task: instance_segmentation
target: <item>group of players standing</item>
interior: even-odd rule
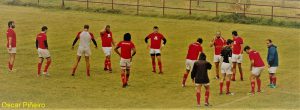
[[[252,73],[250,77],[251,85],[251,90],[250,94],[255,94],[255,80],[256,80],[258,88],[257,92],[261,92],[261,85],[260,74],[263,70],[265,65],[258,52],[252,49],[248,46],[245,46],[242,50],[243,41],[242,37],[240,37],[236,31],[232,31],[233,39],[226,40],[221,36],[221,32],[217,32],[215,37],[211,42],[210,46],[214,48],[214,61],[216,69],[216,79],[220,79],[220,94],[223,94],[223,84],[226,80],[226,95],[234,95],[230,91],[230,81],[235,81],[236,69],[236,65],[238,65],[241,80],[243,81],[242,60],[243,49],[249,56],[251,64],[250,69]],[[183,76],[182,85],[184,88],[189,73],[191,72],[191,77],[196,86],[196,90],[197,104],[200,105],[201,87],[204,86],[206,90],[205,95],[205,105],[209,106],[208,102],[210,91],[208,73],[207,71],[213,67],[206,59],[206,56],[203,51],[202,45],[203,39],[198,37],[197,41],[189,45],[188,53],[186,59],[186,71]],[[111,60],[112,46],[115,46],[114,50],[121,58],[120,62],[121,70],[122,87],[126,87],[128,85],[128,81],[130,74],[130,70],[132,58],[136,53],[135,45],[131,40],[131,33],[125,33],[122,41],[115,45],[113,38],[112,32],[109,25],[106,25],[104,29],[99,33],[102,41],[102,48],[105,54],[104,67],[104,71],[112,72]],[[78,33],[72,45],[72,50],[79,39],[80,42],[78,48],[76,61],[72,69],[72,76],[75,76],[75,72],[82,56],[85,56],[86,66],[86,72],[87,76],[90,76],[90,67],[89,58],[91,55],[90,42],[92,41],[96,49],[98,46],[93,34],[89,30],[89,25],[84,25],[84,29]],[[156,73],[156,62],[155,57],[158,60],[159,74],[163,74],[161,58],[161,49],[167,42],[166,38],[160,33],[158,26],[153,26],[153,33],[151,33],[144,39],[146,44],[150,38],[151,45],[149,45],[152,62],[152,72]],[[36,38],[36,46],[39,59],[37,76],[41,76],[41,69],[44,59],[47,60],[43,75],[49,76],[48,69],[51,63],[50,53],[48,50],[47,36],[48,26],[42,26],[41,31]],[[13,67],[16,53],[16,34],[14,30],[15,26],[15,21],[8,21],[7,40],[7,47],[9,55],[8,68],[10,72],[14,71]],[[270,79],[270,88],[276,88],[276,79],[275,75],[278,64],[278,55],[276,47],[269,38],[267,44],[269,49],[267,58],[269,67]],[[221,64],[221,78],[219,74]]]

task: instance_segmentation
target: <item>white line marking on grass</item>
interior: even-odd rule
[[[251,96],[246,96],[242,97],[238,99],[232,101],[228,103],[221,104],[221,105],[215,107],[220,107],[225,106],[236,103],[237,102],[244,100],[249,98]]]

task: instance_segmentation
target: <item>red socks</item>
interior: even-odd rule
[[[230,83],[230,81],[226,81],[226,93],[229,93]]]
[[[205,103],[208,103],[209,95],[209,94],[210,93],[208,89],[205,93]]]
[[[107,66],[109,70],[113,69],[111,67],[111,62],[109,58],[107,61]]]
[[[104,68],[108,69],[107,68],[108,64],[108,61],[106,57],[104,64]]]
[[[254,93],[255,93],[255,81],[253,81],[255,80],[251,81],[251,92]]]
[[[87,69],[87,76],[90,76],[90,69]]]
[[[275,86],[276,84],[276,80],[277,80],[276,76],[273,76],[272,80],[273,80],[272,82]]]
[[[223,89],[223,82],[220,82],[220,95],[222,93]]]
[[[183,77],[182,84],[185,85],[186,80],[188,76],[188,73],[185,73]]]
[[[13,65],[9,63],[11,62],[8,62],[8,66],[9,70],[12,70],[13,66]]]
[[[158,64],[160,72],[162,72],[162,65],[161,61],[158,61]]]
[[[128,82],[130,74],[126,74],[126,84]]]
[[[40,75],[42,64],[43,63],[38,63],[38,75]]]
[[[201,98],[200,92],[197,92],[196,95],[197,100],[197,104],[200,105],[200,96]]]
[[[155,60],[152,60],[152,65],[153,71],[156,71],[156,64]]]
[[[270,84],[273,84],[273,80],[272,75],[269,75]]]
[[[232,79],[234,82],[235,78],[235,73],[233,73],[231,81]]]
[[[44,71],[45,72],[47,72],[49,67],[51,63],[51,61],[47,61]]]
[[[256,91],[260,92],[261,90],[261,80],[260,79],[256,79],[258,88],[258,90]]]
[[[126,84],[126,78],[125,73],[121,73],[121,78],[123,86],[124,85]]]

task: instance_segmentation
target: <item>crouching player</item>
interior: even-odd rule
[[[191,77],[194,82],[195,82],[196,87],[196,91],[197,103],[199,107],[200,105],[200,100],[201,94],[200,96],[201,91],[201,87],[204,86],[206,90],[205,95],[205,106],[209,106],[209,102],[208,102],[210,91],[209,81],[208,74],[208,70],[210,70],[212,66],[209,62],[206,61],[206,55],[203,53],[201,53],[199,57],[199,60],[194,63],[193,69],[191,73]]]
[[[192,68],[199,55],[199,53],[203,52],[202,46],[201,45],[203,41],[202,38],[198,38],[197,41],[198,42],[195,42],[189,45],[189,48],[188,53],[186,59],[186,72],[183,77],[182,84],[183,87],[185,87],[186,80],[190,71]]]
[[[131,37],[130,33],[126,33],[125,35],[124,33],[124,41],[119,42],[114,50],[115,50],[115,51],[121,58],[120,63],[121,69],[121,73],[122,85],[123,83],[122,87],[125,88],[128,84],[129,77],[130,73],[130,70],[132,58],[136,53],[136,50],[134,45],[131,41]],[[121,48],[121,52],[118,51],[119,48]]]
[[[230,82],[232,74],[232,66],[230,61],[232,56],[232,49],[231,49],[233,45],[233,40],[229,39],[227,40],[227,44],[221,51],[221,55],[223,59],[223,62],[221,64],[221,70],[222,78],[220,78],[220,96],[223,92],[223,84],[226,79],[226,95],[234,95],[234,94],[230,92],[229,87],[230,89]]]
[[[255,80],[256,78],[258,88],[257,92],[261,92],[261,84],[260,75],[264,68],[264,66],[265,66],[263,61],[260,56],[259,52],[256,51],[251,49],[249,46],[245,46],[244,49],[244,50],[248,55],[249,53],[249,56],[251,64],[250,69],[252,73],[250,77],[251,83],[251,91],[250,95],[254,95],[255,93]]]
[[[47,62],[43,73],[46,77],[47,76],[49,75],[48,70],[49,65],[50,67],[51,61],[50,54],[48,50],[47,36],[46,34],[48,29],[47,26],[44,26],[41,28],[42,32],[38,34],[37,33],[36,42],[36,48],[38,52],[39,59],[38,66],[38,74],[36,75],[40,76],[42,64],[44,59],[47,59]]]

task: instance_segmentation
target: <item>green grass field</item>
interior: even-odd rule
[[[87,12],[73,11],[64,11],[56,9],[47,9],[0,5],[0,34],[1,32],[0,47],[0,102],[25,102],[46,103],[46,108],[53,109],[57,108],[68,109],[82,109],[86,108],[97,109],[197,109],[196,105],[195,90],[190,79],[188,79],[186,88],[181,88],[181,81],[183,73],[185,70],[185,58],[188,44],[195,41],[200,36],[204,38],[204,50],[208,57],[208,61],[212,62],[213,48],[209,48],[209,42],[216,31],[221,30],[225,38],[231,38],[231,31],[237,30],[244,39],[246,45],[252,46],[255,50],[259,51],[265,60],[267,50],[265,39],[269,38],[273,39],[279,50],[280,64],[278,71],[278,88],[274,89],[267,88],[268,80],[268,74],[266,70],[262,73],[262,86],[264,93],[253,96],[246,96],[250,89],[249,80],[232,82],[231,90],[237,94],[233,96],[219,96],[218,92],[219,86],[217,80],[213,79],[214,73],[214,68],[209,72],[211,81],[211,94],[210,102],[213,109],[300,109],[300,79],[299,81],[300,61],[300,44],[299,29],[226,23],[222,23],[203,21],[181,20],[124,15],[91,13]],[[128,88],[121,88],[121,83],[119,63],[119,58],[114,52],[112,57],[113,73],[107,73],[103,71],[103,67],[104,55],[101,48],[96,49],[92,48],[91,65],[91,77],[87,78],[85,72],[85,64],[82,59],[75,78],[70,76],[72,64],[74,63],[76,55],[76,50],[71,50],[71,45],[77,32],[81,30],[84,24],[89,24],[92,32],[97,36],[98,45],[100,43],[99,32],[106,24],[110,24],[116,41],[122,40],[122,35],[126,32],[132,33],[134,42],[137,49],[137,55],[133,58],[132,72]],[[168,42],[162,53],[162,57],[165,74],[161,75],[151,73],[151,62],[144,41],[144,37],[151,32],[154,25],[159,25],[161,32],[167,37]],[[42,77],[36,77],[37,67],[37,53],[34,45],[36,34],[40,32],[40,28],[43,24],[48,26],[48,42],[53,61],[49,71],[52,76],[48,78]],[[17,72],[11,73],[7,73],[7,61],[8,55],[5,47],[6,41],[7,20],[16,20],[17,41],[18,49],[15,65]],[[244,61],[243,66],[245,73],[245,77],[248,78],[250,73],[248,56],[244,53]]]

